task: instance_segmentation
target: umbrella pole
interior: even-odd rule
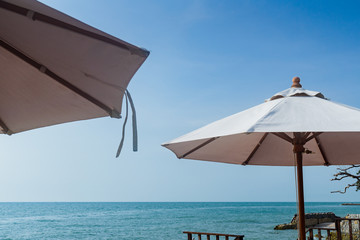
[[[304,200],[303,177],[302,155],[302,151],[297,151],[296,154],[297,168],[297,172],[298,202],[298,224],[299,240],[304,240],[306,239],[305,228],[305,219]]]

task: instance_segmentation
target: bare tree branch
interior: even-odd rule
[[[356,186],[355,182],[354,184],[348,184],[344,189],[344,191],[339,191],[341,190],[335,191],[330,192],[332,193],[338,193],[345,194],[348,188]]]
[[[358,169],[360,169],[360,166],[360,165],[351,165],[350,167],[344,168],[337,168],[337,169],[339,172],[335,174],[333,179],[330,180],[333,181],[340,181],[346,178],[355,179],[355,182],[346,186],[343,191],[333,191],[330,193],[342,193],[342,194],[346,193],[347,190],[352,187],[356,187],[356,191],[360,190],[360,170],[356,173],[356,174],[348,172],[351,170]]]

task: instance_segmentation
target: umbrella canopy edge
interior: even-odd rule
[[[135,54],[147,58],[150,53],[148,50],[141,48],[135,46],[128,43],[123,43],[110,38],[103,35],[98,34],[94,32],[86,30],[59,20],[43,14],[24,7],[19,6],[5,1],[4,0],[0,0],[0,8],[31,18],[34,21],[39,21],[72,31],[81,34],[116,46],[127,50],[131,52],[131,54]]]

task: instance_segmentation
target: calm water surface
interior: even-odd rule
[[[278,231],[273,230],[275,225],[290,221],[296,211],[296,203],[0,203],[0,239],[67,239],[132,239],[136,240],[187,239],[183,231],[198,231],[240,234],[245,235],[245,240],[263,240],[296,239],[298,233],[294,230]],[[339,216],[344,216],[349,213],[360,213],[360,206],[343,206],[339,203],[306,203],[306,212],[333,212]]]

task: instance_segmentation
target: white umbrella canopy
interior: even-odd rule
[[[249,109],[212,123],[162,145],[174,152],[178,158],[184,158],[247,165],[290,166],[297,166],[298,197],[299,207],[298,211],[299,217],[298,227],[300,240],[305,240],[305,221],[303,179],[302,167],[316,165],[347,165],[360,163],[360,109],[358,109],[329,101],[319,92],[309,91],[302,88],[299,77],[295,77],[291,88],[276,94],[264,103]]]
[[[360,109],[347,106],[325,99],[321,93],[306,90],[302,88],[291,88],[275,95],[264,103],[220,120],[168,142],[162,145],[175,153],[178,158],[194,159],[248,165],[291,166],[296,165],[293,159],[293,146],[292,142],[293,132],[308,133],[304,147],[306,151],[303,158],[303,166],[320,165],[347,165],[360,163],[360,152],[358,148],[360,140]],[[290,141],[283,141],[285,137]]]
[[[10,134],[61,123],[107,116],[120,118],[122,101],[130,80],[149,55],[148,51],[137,47],[92,27],[34,0],[0,0],[0,112],[0,132]]]

